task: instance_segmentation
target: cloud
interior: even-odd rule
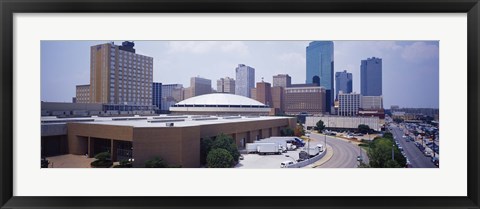
[[[284,53],[280,55],[279,54],[278,59],[281,61],[286,63],[297,64],[302,64],[306,63],[306,59],[304,55],[299,53]]]
[[[243,55],[248,54],[248,46],[244,43],[240,41],[173,41],[168,44],[169,49],[168,50],[169,53],[182,53],[203,54],[213,52],[236,53],[242,54]]]
[[[436,58],[438,58],[439,50],[438,46],[425,43],[426,42],[416,42],[412,44],[407,46],[406,45],[401,55],[403,59],[409,62],[418,63],[419,63],[430,60]]]

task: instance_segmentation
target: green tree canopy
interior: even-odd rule
[[[219,134],[213,142],[211,148],[211,150],[221,148],[227,150],[233,158],[234,161],[238,161],[240,154],[237,148],[237,146],[235,140],[231,137],[222,133],[220,134]]]
[[[384,138],[394,139],[393,134],[389,132],[385,132],[383,135]]]
[[[360,133],[366,134],[371,132],[371,130],[369,126],[364,124],[359,124],[361,125],[358,125],[357,131]]]
[[[207,160],[207,166],[210,168],[229,168],[233,166],[234,164],[234,160],[231,154],[226,149],[220,148],[215,148],[217,149],[213,149],[208,153]]]
[[[316,131],[321,132],[326,128],[323,121],[321,120],[320,120],[316,123],[315,130],[318,130]]]
[[[293,130],[289,127],[281,129],[280,133],[282,137],[283,136],[294,136],[294,130]]]
[[[145,167],[148,168],[166,168],[167,166],[167,165],[162,158],[158,157],[153,157],[155,158],[146,161],[145,163]]]
[[[110,159],[111,157],[110,153],[108,152],[101,152],[94,156],[96,160],[97,159],[99,161],[106,161]]]
[[[401,153],[397,146],[393,146],[393,140],[388,138],[378,138],[373,141],[370,145],[370,150],[369,148],[367,154],[369,158],[369,166],[375,168],[394,168],[405,167],[406,160]],[[394,152],[394,160],[392,160],[392,147]]]
[[[202,165],[206,164],[206,156],[207,158],[208,153],[211,149],[213,144],[213,140],[210,138],[204,138],[206,139],[201,139],[200,148],[200,160]]]
[[[298,123],[295,128],[294,131],[294,135],[298,137],[300,137],[304,135],[305,135],[305,131],[303,125],[300,123]]]

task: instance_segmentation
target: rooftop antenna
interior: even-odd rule
[[[260,78],[262,79],[262,82],[264,82],[264,77]]]

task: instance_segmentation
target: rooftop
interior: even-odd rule
[[[223,93],[213,93],[211,94],[207,94],[189,98],[178,103],[176,104],[179,105],[232,105],[253,106],[264,106],[266,105],[262,103],[247,97],[242,96],[233,94]]]

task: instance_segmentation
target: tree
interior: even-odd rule
[[[289,127],[281,129],[280,133],[282,137],[283,136],[294,136],[294,130],[293,130]]]
[[[208,153],[207,160],[207,166],[210,168],[229,168],[233,166],[234,164],[234,160],[232,156],[226,149],[220,148],[215,148],[217,149],[213,149]]]
[[[393,140],[389,138],[379,138],[371,142],[367,154],[369,158],[369,166],[375,168],[393,168],[404,167],[406,163],[406,160],[401,153],[397,146],[393,146]],[[394,150],[394,158],[392,161],[392,147]]]
[[[316,123],[315,130],[318,130],[316,131],[321,132],[326,128],[323,121],[321,120],[320,120]]]
[[[99,168],[108,168],[112,166],[113,164],[114,163],[110,160],[111,156],[109,152],[101,152],[103,153],[98,153],[95,157],[96,160],[94,161],[90,164],[92,167]]]
[[[389,132],[385,132],[383,135],[384,139],[385,138],[393,139],[393,134]]]
[[[358,125],[357,131],[360,133],[366,134],[371,132],[371,130],[369,126],[364,124],[359,124],[361,125]]]
[[[146,161],[145,163],[145,167],[148,168],[166,168],[167,166],[167,165],[162,158],[158,157],[153,157],[155,158]]]
[[[294,130],[294,135],[298,137],[300,137],[304,135],[305,135],[305,131],[303,125],[301,124],[297,124],[297,125]]]
[[[201,140],[200,149],[200,160],[202,165],[206,164],[206,160],[208,153],[211,149],[213,144],[213,140],[210,138],[206,138]]]
[[[237,146],[235,140],[231,137],[222,133],[220,134],[219,134],[213,142],[211,148],[211,150],[221,148],[227,150],[233,158],[234,161],[238,162],[238,161],[240,154],[237,148]]]

